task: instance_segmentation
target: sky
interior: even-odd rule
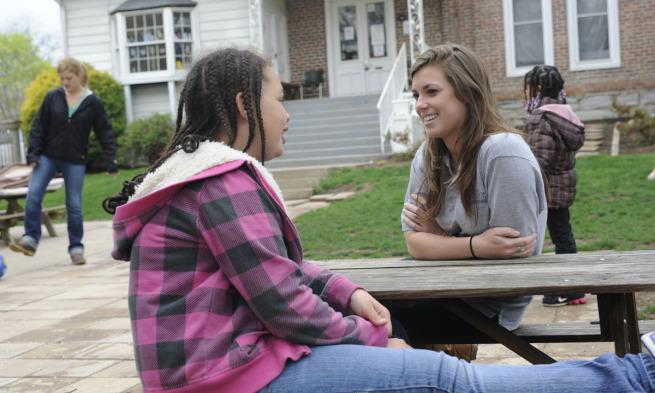
[[[7,32],[11,27],[16,26],[22,31],[27,28],[37,44],[42,41],[58,44],[59,49],[52,54],[53,61],[61,57],[61,36],[60,5],[54,0],[1,0],[0,25],[0,32]],[[42,49],[42,55],[46,48]]]

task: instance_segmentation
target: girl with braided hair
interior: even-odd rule
[[[349,279],[304,261],[298,233],[287,215],[279,188],[263,163],[282,154],[289,117],[282,104],[283,90],[279,79],[268,63],[249,50],[220,49],[199,60],[190,71],[180,98],[176,132],[169,147],[149,171],[127,183],[119,195],[105,199],[104,207],[114,214],[114,258],[132,261],[128,303],[130,311],[137,368],[144,391],[177,393],[230,392],[392,392],[501,392],[514,391],[553,392],[590,390],[596,392],[655,391],[647,375],[655,376],[655,362],[652,357],[628,355],[625,360],[610,354],[593,362],[572,362],[541,367],[521,367],[461,364],[454,358],[432,351],[411,350],[403,340],[391,336],[399,327],[391,324],[389,311]]]
[[[573,204],[576,192],[577,174],[575,167],[575,154],[582,147],[585,138],[584,125],[566,102],[563,78],[555,66],[537,65],[524,76],[524,83],[527,117],[524,130],[528,136],[528,142],[539,163],[547,176],[551,197],[549,201],[547,225],[551,239],[554,245],[556,254],[578,253],[571,227],[569,208]],[[545,295],[541,303],[545,306],[560,306],[586,303],[585,294],[563,294],[561,295]]]

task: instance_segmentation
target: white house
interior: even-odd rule
[[[283,80],[288,80],[289,73],[286,34],[285,1],[281,0],[250,1],[244,0],[126,0],[56,0],[61,6],[61,15],[64,34],[64,54],[88,62],[100,71],[107,71],[124,86],[128,121],[156,112],[176,113],[176,97],[185,75],[184,69],[194,58],[209,49],[228,44],[247,45],[255,47],[274,59],[274,65]]]

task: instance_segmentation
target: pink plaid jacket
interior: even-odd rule
[[[129,304],[137,366],[145,391],[190,392],[247,392],[260,390],[281,373],[287,360],[296,360],[311,353],[309,346],[341,343],[386,346],[386,327],[376,327],[358,316],[346,315],[351,294],[358,287],[346,278],[304,261],[299,237],[281,202],[252,163],[242,159],[215,166],[179,183],[158,190],[118,208],[114,220],[114,258],[131,261]]]

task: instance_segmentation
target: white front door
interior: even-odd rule
[[[334,97],[373,94],[381,92],[394,62],[396,54],[396,48],[394,24],[393,0],[326,0],[326,25],[328,41],[328,56],[330,87],[330,95]]]

